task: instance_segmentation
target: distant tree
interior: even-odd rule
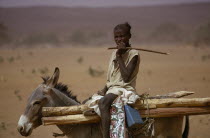
[[[110,40],[108,37],[107,32],[104,31],[94,30],[88,33],[88,44],[94,45],[98,45],[96,46],[107,44]]]
[[[151,41],[155,42],[168,43],[175,43],[179,42],[178,43],[183,41],[183,32],[181,28],[181,26],[180,28],[177,24],[171,23],[163,23],[165,24],[161,24],[154,30],[156,31],[153,31],[149,37]]]
[[[22,40],[21,44],[32,45],[47,44],[51,44],[56,45],[60,43],[58,42],[60,42],[58,38],[55,34],[51,33],[52,34],[35,34],[27,36],[26,38]]]
[[[11,39],[10,38],[8,34],[8,27],[2,23],[0,23],[0,45],[10,42]]]
[[[93,31],[95,32],[91,32],[89,35],[89,37],[91,37],[95,39],[104,38],[108,37],[106,36],[108,35],[104,32],[98,31]]]
[[[194,46],[210,46],[210,23],[208,23],[206,24],[201,26],[195,31],[194,38],[193,42]]]
[[[79,30],[75,31],[74,31],[71,36],[67,39],[67,42],[75,44],[87,44],[88,43],[88,39],[85,33],[86,32],[83,32]]]

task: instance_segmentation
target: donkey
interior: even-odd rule
[[[68,106],[79,105],[80,103],[75,96],[72,95],[71,91],[69,91],[67,86],[61,83],[58,83],[59,76],[60,72],[59,73],[59,68],[55,68],[54,74],[50,77],[49,77],[42,78],[44,82],[39,85],[32,93],[29,98],[27,102],[27,105],[24,112],[21,116],[19,120],[17,128],[19,132],[22,136],[28,136],[32,133],[33,129],[34,129],[42,125],[42,112],[41,114],[42,107],[51,107]],[[168,137],[181,138],[182,136],[182,127],[183,117],[176,117],[174,118],[164,118],[156,119],[155,122],[155,137],[162,138]],[[79,124],[77,125],[57,125],[57,126],[63,133],[65,135],[69,138],[102,138],[102,135],[99,124]],[[142,136],[134,136],[137,138],[141,137],[142,138]],[[188,136],[183,136],[186,137]]]

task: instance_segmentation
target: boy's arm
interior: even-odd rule
[[[120,70],[122,77],[124,81],[124,82],[128,82],[128,81],[132,74],[137,64],[138,60],[138,56],[137,55],[133,57],[127,67],[126,67],[124,62],[123,61],[122,57],[120,56],[121,57],[117,57],[118,63],[119,61]],[[100,95],[104,96],[108,90],[107,85],[105,85],[105,86],[101,91],[100,89],[97,93]]]
[[[134,71],[138,61],[138,55],[134,56],[131,60],[127,67],[126,66],[124,62],[121,54],[117,53],[116,56],[116,57],[118,61],[119,66],[122,77],[124,82],[128,82],[131,76]]]
[[[105,87],[101,90],[98,91],[98,94],[104,96],[106,93],[108,89],[106,84]]]

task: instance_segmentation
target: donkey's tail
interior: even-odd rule
[[[188,138],[189,132],[189,116],[187,114],[185,117],[185,127],[184,131],[182,135],[182,138]]]

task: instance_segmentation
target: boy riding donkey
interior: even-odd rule
[[[92,96],[92,98],[87,102],[86,103],[90,108],[94,108],[95,112],[99,114],[101,117],[102,128],[103,138],[109,138],[110,136],[110,124],[111,120],[110,109],[113,102],[118,96],[122,96],[122,99],[124,99],[124,104],[129,103],[135,103],[136,99],[138,99],[139,98],[135,91],[136,80],[139,68],[140,60],[140,56],[137,50],[131,49],[125,49],[131,46],[129,42],[129,41],[131,37],[131,32],[130,34],[131,26],[127,23],[123,23],[125,24],[120,24],[115,27],[114,30],[114,39],[117,45],[117,50],[116,50],[112,53],[109,65],[107,76],[107,82],[104,88],[96,94]],[[88,114],[88,110],[86,113],[83,114]]]

